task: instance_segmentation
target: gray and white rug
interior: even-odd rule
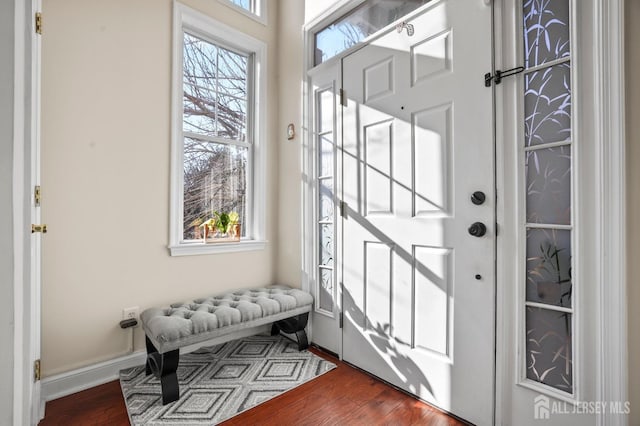
[[[211,425],[219,423],[323,374],[337,366],[307,351],[299,352],[295,343],[281,336],[254,336],[219,345],[200,349],[193,353],[181,355],[177,372],[180,389],[180,399],[163,407],[161,399],[160,381],[153,375],[146,376],[144,365],[120,371],[120,381],[131,425]]]

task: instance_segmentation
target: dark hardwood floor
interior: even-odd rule
[[[314,348],[312,352],[335,363],[337,368],[316,379],[228,420],[221,424],[226,426],[269,425],[419,425],[456,426],[465,424],[425,404]],[[39,425],[45,426],[58,425],[130,425],[118,380],[46,403],[46,416]]]

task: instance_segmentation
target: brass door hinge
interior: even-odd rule
[[[35,381],[39,381],[41,378],[41,361],[42,360],[38,359],[34,362],[34,379]]]
[[[42,33],[42,13],[40,12],[36,12],[35,17],[35,31],[36,33],[41,35]]]
[[[347,107],[347,101],[346,92],[345,90],[341,88],[339,91],[340,103],[341,106]]]
[[[47,226],[48,225],[44,224],[39,225],[33,224],[31,226],[31,232],[34,233],[47,233]]]
[[[341,217],[346,218],[347,216],[347,211],[346,213],[347,206],[348,206],[346,202],[341,200],[339,203],[340,215]]]
[[[41,203],[41,187],[38,185],[36,185],[34,189],[34,201],[35,207],[40,207]]]

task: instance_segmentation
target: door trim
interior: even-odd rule
[[[44,404],[40,395],[41,382],[33,380],[33,362],[40,357],[41,319],[40,233],[33,236],[29,230],[29,223],[39,223],[40,215],[33,205],[33,190],[40,178],[40,121],[41,41],[34,28],[35,12],[41,10],[41,0],[15,0],[15,34],[14,119],[13,197],[14,281],[14,386],[13,421],[15,425],[36,424],[44,417]]]
[[[626,251],[626,206],[625,127],[624,6],[625,0],[604,0],[596,9],[596,33],[597,43],[594,47],[595,62],[600,65],[596,70],[596,110],[599,114],[597,123],[600,173],[602,178],[599,195],[601,209],[599,226],[600,244],[600,283],[608,283],[606,287],[601,285],[599,294],[601,317],[599,333],[599,353],[600,359],[598,395],[602,400],[617,401],[628,401],[628,353]],[[616,425],[626,425],[625,417],[604,413],[599,419],[599,424]]]

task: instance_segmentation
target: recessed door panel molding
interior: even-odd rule
[[[392,307],[393,299],[392,295],[393,277],[393,264],[392,249],[387,244],[376,241],[365,241],[363,246],[364,252],[364,285],[363,289],[364,299],[364,316],[365,320],[364,329],[383,336],[389,333],[392,326]]]
[[[453,55],[452,51],[453,41],[452,39],[453,35],[450,28],[444,31],[427,38],[411,46],[411,73],[413,85],[419,84],[423,81],[437,76],[442,73],[451,72],[453,67]]]
[[[394,57],[389,57],[366,68],[362,71],[364,76],[364,82],[363,86],[364,90],[364,96],[363,96],[365,104],[375,101],[394,93]]]
[[[420,111],[413,114],[412,120],[414,149],[413,162],[414,177],[413,182],[413,194],[414,216],[431,215],[435,213],[442,215],[451,215],[450,200],[453,191],[451,175],[452,171],[451,158],[452,146],[451,133],[453,112],[452,114],[453,104],[449,103]]]
[[[438,248],[423,246],[413,246],[414,257],[413,268],[413,296],[412,347],[420,349],[449,358],[451,354],[451,301],[453,292],[452,286],[453,250],[445,248]]]
[[[365,164],[364,182],[365,204],[366,215],[379,214],[393,214],[394,182],[393,158],[394,144],[394,120],[387,120],[382,122],[368,125],[363,128]]]

